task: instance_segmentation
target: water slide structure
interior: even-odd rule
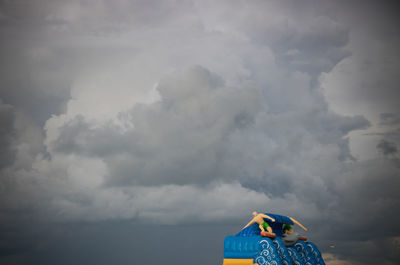
[[[265,218],[263,220],[269,224],[276,235],[273,239],[266,237],[260,235],[260,231],[259,224],[255,223],[245,228],[233,236],[226,236],[224,242],[224,256],[223,265],[325,265],[320,252],[314,243],[307,241],[298,240],[293,246],[285,246],[282,237],[285,237],[283,227],[285,224],[292,225],[294,224],[290,217],[273,214],[267,213],[265,214],[275,219],[275,223]]]

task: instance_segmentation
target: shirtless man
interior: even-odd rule
[[[258,213],[255,211],[252,213],[254,217],[247,225],[242,228],[242,230],[246,228],[254,223],[256,223],[258,224],[261,231],[261,232],[265,232],[265,230],[266,228],[269,233],[272,233],[272,230],[268,223],[264,221],[264,218],[270,219],[271,221],[275,222],[275,219],[274,219],[269,216],[264,214]]]
[[[308,239],[307,238],[294,231],[291,225],[287,224],[284,224],[282,228],[282,229],[284,233],[282,237],[282,240],[284,244],[286,247],[290,246],[294,246],[298,240],[306,241]],[[303,230],[307,231],[307,227],[306,229],[304,226],[294,219],[290,217],[289,217],[292,221],[295,224],[299,225]]]

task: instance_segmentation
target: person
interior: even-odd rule
[[[261,232],[265,232],[265,230],[266,228],[269,233],[273,233],[271,228],[267,222],[265,222],[264,218],[266,218],[272,221],[273,222],[275,222],[275,219],[269,216],[264,214],[258,213],[255,211],[252,213],[254,217],[247,225],[242,228],[242,230],[248,227],[254,223],[256,223],[258,224],[261,231]]]
[[[284,233],[282,237],[282,240],[284,244],[287,248],[289,246],[294,246],[298,240],[303,240],[303,241],[307,240],[307,238],[294,231],[291,225],[289,224],[284,224],[282,228],[282,229]],[[306,228],[293,218],[289,217],[289,219],[291,219],[293,223],[299,225],[303,230],[308,231],[308,229]]]

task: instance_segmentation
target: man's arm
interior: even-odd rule
[[[260,215],[264,218],[265,218],[269,219],[274,222],[275,222],[275,219],[267,215],[263,214]]]
[[[289,217],[291,221],[292,219],[293,223],[294,223],[301,227],[303,230],[307,231],[309,230],[296,220],[291,217]]]
[[[242,230],[246,228],[255,222],[254,217],[247,225],[242,228]]]

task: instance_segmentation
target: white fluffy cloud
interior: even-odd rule
[[[363,117],[343,117],[316,107],[319,94],[307,93],[306,86],[309,82],[305,78],[303,94],[298,99],[308,103],[304,108],[301,104],[292,104],[282,113],[271,113],[263,101],[262,90],[252,82],[245,82],[237,87],[227,87],[222,78],[199,66],[194,66],[159,80],[157,88],[160,99],[152,103],[138,104],[127,110],[121,105],[121,111],[113,117],[93,118],[90,111],[77,114],[68,110],[66,114],[52,117],[46,124],[46,137],[44,141],[48,154],[36,156],[30,171],[16,169],[17,178],[25,179],[24,188],[34,195],[38,189],[45,194],[36,194],[38,203],[48,205],[42,209],[54,211],[58,214],[46,213],[56,219],[60,218],[76,220],[101,220],[111,218],[141,218],[156,216],[166,222],[183,221],[197,211],[199,220],[217,220],[223,218],[226,209],[230,209],[231,214],[224,217],[244,217],[246,204],[259,209],[265,202],[269,209],[296,212],[309,218],[316,215],[335,194],[327,192],[331,187],[330,178],[336,174],[343,174],[343,161],[351,158],[342,139],[349,131],[369,125]],[[295,73],[291,76],[299,85],[303,79],[300,74]],[[40,180],[38,184],[29,180],[29,174]],[[161,197],[165,197],[165,206],[160,206]],[[24,196],[29,204],[34,203],[29,196]],[[188,203],[188,195],[193,193],[192,202]],[[199,199],[206,193],[207,200]],[[290,202],[285,207],[283,201]],[[300,89],[292,85],[293,90]]]

